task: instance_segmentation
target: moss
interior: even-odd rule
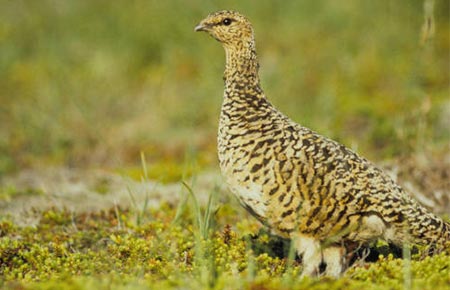
[[[109,179],[104,177],[97,180],[96,181],[94,185],[94,191],[100,194],[105,194],[109,192],[110,190],[110,181]]]
[[[0,187],[0,201],[9,201],[13,198],[21,196],[44,195],[42,194],[44,194],[42,190],[35,188],[31,188],[19,189],[13,186],[2,186],[4,187]]]
[[[320,279],[300,279],[301,265],[297,260],[289,267],[286,259],[290,242],[276,238],[263,229],[248,235],[254,221],[243,219],[236,228],[221,222],[223,217],[217,216],[217,228],[204,240],[190,217],[174,224],[177,208],[164,203],[160,208],[150,209],[144,212],[146,223],[137,224],[134,218],[135,214],[132,210],[118,209],[89,213],[75,214],[66,210],[51,209],[41,212],[40,223],[35,227],[19,227],[7,220],[0,222],[0,286],[8,289],[145,289],[149,288],[172,289],[184,288],[193,289],[391,289],[403,289],[406,284],[415,289],[426,289],[431,285],[436,289],[447,289],[450,284],[450,257],[448,252],[429,257],[422,257],[420,248],[410,262],[400,259],[381,244],[376,246],[387,255],[381,255],[372,263],[357,263],[341,278],[336,280],[324,277]],[[186,217],[192,212],[188,211]]]
[[[348,274],[354,279],[359,280],[373,284],[377,284],[389,287],[391,289],[403,289],[408,285],[414,289],[427,289],[431,284],[436,289],[447,289],[450,285],[450,257],[444,253],[430,257],[420,260],[414,260],[410,261],[396,258],[391,254],[386,257],[380,256],[378,261],[367,268],[351,268]]]

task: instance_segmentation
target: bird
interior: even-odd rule
[[[277,235],[291,240],[296,252],[302,259],[302,276],[317,277],[321,275],[339,278],[349,266],[346,258],[349,245],[366,245],[380,239],[396,245],[415,244],[431,245],[438,249],[448,249],[450,238],[450,224],[429,211],[410,196],[385,172],[366,159],[345,146],[293,121],[274,107],[266,96],[260,84],[259,69],[253,28],[248,18],[236,11],[224,10],[209,14],[193,30],[205,32],[221,43],[225,51],[224,92],[219,121],[217,142],[219,165],[226,184],[244,208]]]

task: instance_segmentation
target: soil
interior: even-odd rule
[[[147,199],[148,207],[157,207],[163,202],[177,204],[186,193],[186,189],[179,183],[164,184],[154,181],[138,181],[111,171],[78,169],[63,167],[52,168],[28,169],[2,179],[0,185],[1,192],[7,192],[0,195],[0,216],[10,216],[16,224],[27,225],[32,225],[38,222],[36,212],[50,208],[65,208],[75,212],[96,211],[117,206],[142,208]],[[445,158],[425,158],[417,157],[383,163],[382,166],[405,190],[433,212],[440,215],[450,216],[450,159],[447,154]],[[218,171],[211,171],[195,176],[193,188],[195,194],[201,205],[205,203],[209,193],[216,186],[220,186],[223,195],[230,195]]]

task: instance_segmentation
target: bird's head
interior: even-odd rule
[[[234,11],[223,10],[210,14],[195,27],[195,31],[205,31],[225,46],[225,48],[239,49],[253,42],[253,30],[251,24],[247,18],[239,13]]]

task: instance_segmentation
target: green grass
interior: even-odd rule
[[[0,18],[0,173],[41,164],[58,165],[126,167],[139,164],[139,153],[144,150],[150,162],[181,162],[189,147],[204,161],[203,165],[215,165],[215,137],[221,101],[224,54],[219,44],[205,35],[193,32],[194,25],[211,11],[226,8],[236,9],[248,15],[255,27],[263,86],[272,102],[295,120],[360,151],[363,155],[379,159],[408,154],[419,150],[441,148],[448,142],[449,16],[448,1],[436,0],[434,12],[435,35],[428,42],[421,43],[421,28],[424,22],[423,1],[394,2],[390,1],[346,1],[338,4],[333,0],[307,1],[222,1],[179,0],[89,1],[3,1]]]

